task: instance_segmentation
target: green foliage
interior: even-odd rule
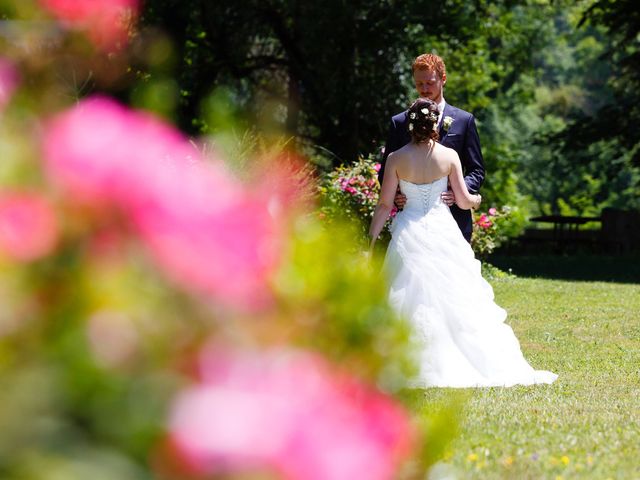
[[[335,222],[330,225],[310,218],[297,221],[290,251],[290,256],[276,281],[277,288],[281,295],[281,307],[283,312],[293,318],[305,332],[298,341],[302,346],[321,352],[363,377],[372,378],[389,390],[396,390],[412,371],[411,350],[408,346],[408,325],[395,318],[386,301],[386,283],[380,275],[380,264],[371,265],[356,242],[357,236],[357,224]]]
[[[562,42],[560,49],[539,54],[540,70],[544,75],[542,84],[538,88],[538,111],[544,122],[535,134],[529,170],[536,180],[523,188],[537,200],[541,212],[550,213],[597,215],[604,207],[635,208],[640,207],[637,155],[638,148],[635,107],[637,100],[632,97],[633,67],[624,60],[626,49],[617,47],[621,32],[608,26],[607,16],[600,17],[603,8],[610,13],[620,12],[623,19],[629,2],[594,2],[589,6],[580,5],[558,11],[553,36]],[[629,25],[633,25],[633,17],[626,17]]]

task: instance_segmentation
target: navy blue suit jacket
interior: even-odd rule
[[[439,133],[439,143],[456,151],[460,158],[463,170],[464,179],[468,189],[472,193],[478,193],[484,180],[485,172],[483,158],[481,153],[479,136],[473,115],[468,112],[452,106],[446,103],[444,108],[443,119],[448,116],[454,119],[448,131],[444,131],[442,121]],[[403,147],[412,140],[408,130],[408,119],[407,110],[392,117],[391,123],[378,177],[380,184],[382,184],[386,160],[389,154]],[[451,211],[461,231],[466,239],[470,241],[472,230],[472,219],[470,210],[463,210],[453,205]]]

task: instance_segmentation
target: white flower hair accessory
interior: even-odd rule
[[[425,122],[425,121],[433,123],[433,130],[436,131],[439,117],[439,113],[436,111],[434,112],[430,111],[428,107],[424,107],[419,110],[409,112],[408,116],[411,121],[408,124],[408,129],[411,133],[415,128],[415,121]]]
[[[421,107],[420,112],[421,113],[426,117],[425,120],[428,120],[432,122],[437,122],[438,120],[438,114],[435,112],[430,112],[428,108],[422,108]],[[408,118],[414,119],[417,115],[413,112],[412,111]]]

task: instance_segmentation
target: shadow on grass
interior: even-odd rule
[[[488,258],[488,262],[504,271],[512,271],[515,275],[523,277],[583,281],[600,281],[622,283],[640,283],[640,254],[612,256],[582,253],[569,255],[556,255],[552,254],[526,255],[495,253]]]

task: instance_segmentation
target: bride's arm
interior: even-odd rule
[[[385,169],[385,173],[378,202],[369,229],[369,235],[371,238],[369,252],[372,253],[376,240],[383,228],[385,223],[389,216],[394,204],[394,200],[399,183],[397,175],[396,162],[393,153],[388,157]]]
[[[469,192],[464,179],[461,163],[457,153],[452,150],[451,153],[451,161],[452,161],[449,179],[455,198],[455,202],[458,207],[462,209],[478,208],[481,202],[481,196],[478,194],[472,194]]]

